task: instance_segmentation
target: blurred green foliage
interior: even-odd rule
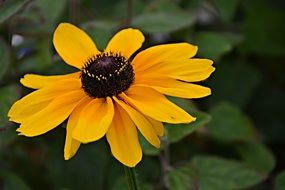
[[[81,147],[77,155],[71,161],[63,161],[63,149],[65,134],[64,125],[43,136],[32,138],[17,136],[15,124],[8,122],[7,111],[13,102],[31,91],[19,85],[19,80],[25,73],[36,73],[46,75],[68,73],[74,70],[62,62],[56,54],[52,44],[52,35],[55,28],[60,22],[70,22],[84,28],[96,42],[98,47],[103,49],[113,34],[121,28],[130,26],[138,28],[146,34],[146,42],[143,48],[156,44],[186,41],[199,46],[198,57],[212,58],[215,62],[216,72],[202,84],[211,87],[213,94],[209,97],[193,101],[174,98],[170,99],[198,118],[197,121],[188,125],[166,125],[166,134],[162,139],[161,149],[155,149],[142,138],[140,138],[144,153],[144,158],[137,168],[142,189],[201,190],[231,190],[242,189],[259,190],[272,189],[281,190],[285,189],[285,137],[284,115],[285,51],[285,2],[281,0],[254,0],[248,1],[232,0],[133,0],[130,9],[126,0],[66,0],[60,1],[38,0],[2,0],[0,4],[0,179],[0,189],[9,190],[43,189],[126,189],[127,185],[123,173],[123,169],[111,155],[104,139]],[[127,16],[128,11],[132,13],[131,21]]]

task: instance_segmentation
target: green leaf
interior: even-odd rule
[[[8,111],[12,105],[19,97],[18,86],[14,85],[10,85],[5,87],[0,88],[0,106],[1,104],[0,111],[0,126],[4,126],[8,123],[8,119],[7,115]]]
[[[283,171],[277,175],[277,177],[275,179],[275,190],[284,190],[285,188],[285,170]]]
[[[199,175],[199,189],[212,190],[226,190],[241,189],[245,189],[250,187],[258,183],[262,180],[262,176],[260,175],[254,170],[239,162],[229,160],[215,157],[207,156],[197,156],[193,158],[191,163],[198,169]]]
[[[209,123],[211,119],[211,116],[203,112],[197,110],[194,105],[189,100],[185,99],[171,97],[167,97],[173,102],[193,116],[196,117],[196,121],[192,122],[188,124],[165,124],[165,127],[167,131],[167,137],[170,143],[175,143],[179,141],[195,131]]]
[[[200,56],[210,58],[215,60],[219,60],[222,56],[231,51],[232,47],[232,46],[228,38],[227,38],[223,35],[219,33],[213,32],[201,32],[195,37],[194,42],[197,46],[198,44],[199,49],[198,53]]]
[[[195,117],[196,117],[196,121],[192,122],[188,124],[165,124],[165,126],[167,130],[168,138],[171,143],[174,143],[179,141],[195,131],[209,123],[211,119],[211,116],[207,114],[202,112],[197,111],[195,112],[191,112],[190,114]]]
[[[148,142],[147,141],[142,135],[139,135],[139,139],[141,147],[142,147],[143,153],[147,155],[153,156],[160,155],[158,154],[162,151],[160,150],[163,150],[163,143],[161,143],[161,147],[159,149],[153,146]]]
[[[106,20],[95,20],[97,21],[88,22],[83,24],[81,28],[85,29],[95,42],[97,47],[102,50],[104,50],[107,45],[107,44],[113,35],[115,30],[118,26],[118,23],[112,21]]]
[[[3,183],[3,190],[29,190],[32,188],[29,188],[25,182],[17,175],[11,172],[7,171],[1,171],[0,174],[0,180],[2,177]]]
[[[214,2],[220,15],[221,19],[225,21],[226,22],[230,22],[232,19],[235,13],[238,6],[239,0],[214,0]]]
[[[169,177],[170,190],[190,190],[195,189],[197,181],[198,181],[198,173],[194,167],[190,164],[187,164],[187,165],[177,168],[171,171],[170,170]]]
[[[210,113],[212,117],[212,121],[210,122],[208,126],[209,132],[210,135],[217,139],[224,141],[243,141],[247,142],[251,141],[256,138],[254,130],[252,125],[248,118],[236,107],[226,102],[222,102],[211,109]]]
[[[39,6],[41,10],[43,15],[44,15],[45,24],[48,25],[55,24],[56,21],[64,9],[64,8],[66,4],[66,0],[57,1],[43,0],[38,0],[34,2]]]
[[[17,13],[28,1],[29,0],[8,0],[3,2],[0,7],[0,24],[1,24],[13,15]]]
[[[147,13],[134,18],[132,24],[133,26],[138,28],[147,33],[168,33],[173,32],[191,25],[194,23],[195,19],[194,15],[188,13],[180,12],[154,12],[152,13]]]
[[[187,124],[165,124],[165,127],[167,131],[167,137],[170,143],[175,143],[179,141],[195,131],[209,123],[211,119],[211,116],[203,112],[197,110],[196,108],[189,100],[185,99],[170,97],[168,97],[170,100],[186,111],[193,116],[197,118],[194,122]]]
[[[10,51],[7,44],[0,38],[0,68],[1,66],[0,73],[0,81],[1,79],[6,72],[10,63]]]
[[[12,141],[17,137],[17,134],[15,130],[13,129],[11,125],[13,123],[9,123],[7,113],[9,112],[8,111],[12,105],[19,97],[18,86],[14,85],[9,85],[11,86],[8,86],[0,88],[0,134],[0,147],[8,144]]]
[[[270,150],[264,145],[260,143],[245,143],[237,146],[237,150],[240,155],[245,162],[249,164],[253,167],[262,172],[264,172],[267,174],[272,171],[274,167],[276,162],[274,156]]]

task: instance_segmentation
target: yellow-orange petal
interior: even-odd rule
[[[115,113],[113,121],[106,135],[108,143],[109,143],[111,150],[112,153],[115,158],[125,165],[129,167],[134,167],[141,161],[142,157],[142,152],[141,147],[139,143],[138,137],[137,130],[134,123],[126,112],[126,111],[122,109],[122,108],[115,104]]]
[[[16,122],[20,123],[27,118],[31,117],[31,116],[40,111],[49,105],[50,102],[55,98],[65,94],[71,91],[77,90],[81,90],[81,83],[79,79],[66,79],[55,83],[55,84],[48,87],[37,90],[27,95],[13,104],[8,113],[10,120]]]
[[[78,91],[73,91],[56,98],[45,108],[39,112],[28,118],[23,120],[20,126],[21,127],[16,130],[19,132],[23,135],[30,137],[31,137],[43,134],[51,130],[56,127],[64,121],[70,114],[80,101],[80,100],[86,96],[84,92],[81,90],[76,90]]]
[[[106,134],[113,119],[114,113],[114,109],[112,100],[109,96],[105,99],[101,98],[92,100],[82,111],[80,115],[80,117],[72,135],[73,137],[74,138],[83,143],[87,143],[95,141],[101,138]]]
[[[144,114],[156,120],[164,122],[173,123],[189,123],[195,120],[195,118],[190,115],[182,109],[171,102],[165,98],[165,96],[151,88],[147,87],[139,86],[135,86],[133,85],[128,89],[126,93],[119,94],[121,95],[120,96],[123,100],[127,102]]]
[[[25,86],[34,89],[39,89],[55,83],[61,80],[70,79],[74,78],[75,79],[79,79],[81,73],[77,72],[75,73],[74,73],[63,75],[45,76],[33,74],[27,74],[19,81]]]
[[[197,46],[187,43],[178,43],[174,44],[171,44],[159,45],[151,47],[145,50],[140,52],[139,54],[135,56],[134,60],[132,62],[134,69],[137,72],[141,72],[153,66],[162,62],[169,61],[174,61],[178,59],[185,59],[193,57],[196,53],[198,49]]]
[[[151,122],[147,119],[143,115],[133,108],[127,104],[120,100],[118,100],[114,95],[113,99],[127,112],[129,116],[133,121],[141,133],[149,143],[158,148],[160,147],[160,140],[157,135],[156,132],[155,128],[153,127]]]
[[[53,40],[54,46],[56,50],[62,59],[68,64],[77,68],[81,69],[86,62],[88,58],[97,54],[100,53],[92,39],[82,30],[79,28],[71,24],[67,23],[61,23],[56,29],[54,33]]]
[[[74,156],[78,150],[80,146],[81,142],[80,142],[72,137],[72,133],[74,129],[77,124],[80,117],[80,114],[82,110],[91,100],[91,98],[87,96],[80,101],[80,102],[72,112],[68,120],[66,128],[66,136],[64,150],[64,156],[65,160],[68,160]]]
[[[144,78],[143,81],[136,79],[134,86],[143,86],[152,88],[166,95],[167,95],[184,98],[201,98],[207,96],[211,94],[211,89],[206,87],[201,86],[199,85],[181,81],[174,79],[162,76],[158,76],[158,77],[154,79],[150,78]]]
[[[144,41],[144,36],[140,31],[136,29],[129,28],[120,31],[116,34],[114,36],[110,41],[107,46],[105,50],[105,52],[109,52],[120,53],[127,59],[142,46],[142,44]]]

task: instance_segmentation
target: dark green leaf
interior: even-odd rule
[[[0,148],[3,147],[7,146],[9,144],[15,140],[18,136],[17,131],[16,133],[16,128],[12,127],[14,126],[8,125],[7,126],[1,127],[0,128]]]
[[[190,190],[195,189],[195,188],[198,184],[197,185],[198,179],[198,173],[194,167],[190,164],[188,164],[186,165],[173,170],[169,173],[169,179],[170,189],[173,190]]]
[[[66,161],[63,158],[63,146],[59,146],[59,144],[52,142],[55,144],[49,146],[50,150],[49,157],[47,161],[47,171],[50,179],[53,183],[56,189],[66,188],[71,189],[92,189],[95,187],[99,189],[104,189],[103,186],[107,186],[109,184],[104,184],[104,180],[106,176],[103,175],[104,171],[108,169],[108,164],[111,164],[110,160],[111,155],[106,151],[107,149],[103,141],[101,141],[88,145],[82,146],[76,156],[70,160]],[[60,141],[64,141],[61,138]]]
[[[198,54],[203,57],[212,58],[210,59],[218,60],[224,55],[230,51],[231,51],[232,47],[232,46],[229,40],[223,35],[219,33],[211,32],[203,32],[201,33],[200,33],[195,37],[194,42],[199,48]]]
[[[227,22],[230,22],[232,19],[236,11],[239,0],[214,0],[214,2],[217,8],[220,15],[221,19]]]
[[[285,188],[285,171],[281,171],[283,172],[279,173],[275,179],[275,190],[284,190]]]
[[[0,24],[2,23],[10,17],[18,12],[28,1],[29,0],[6,0],[8,1],[4,1],[2,5],[0,7]]]
[[[202,112],[197,111],[195,112],[191,112],[190,114],[195,117],[196,117],[196,121],[193,122],[188,124],[165,124],[165,126],[167,130],[168,138],[170,142],[174,143],[179,141],[193,132],[204,126],[210,122],[211,118],[211,116],[207,114]]]
[[[10,63],[10,51],[6,43],[0,38],[0,68],[1,66],[0,73],[0,81],[1,79],[6,72]]]
[[[11,172],[5,171],[0,171],[0,180],[2,177],[3,181],[3,190],[29,190],[32,188],[29,188],[25,182],[20,177],[15,174]]]
[[[210,112],[212,119],[208,126],[209,132],[210,135],[217,139],[225,141],[251,141],[256,138],[255,133],[250,121],[249,120],[238,108],[228,103],[224,102],[223,102],[212,108]]]
[[[82,26],[94,40],[96,44],[99,49],[104,50],[107,45],[108,41],[110,40],[114,33],[116,28],[118,27],[118,23],[111,21],[98,20],[90,22],[89,22],[82,25]]]
[[[245,7],[245,14],[246,16],[243,22],[244,33],[247,39],[241,48],[241,52],[258,54],[264,56],[280,56],[282,57],[285,53],[285,40],[284,36],[285,30],[285,25],[280,23],[283,23],[285,18],[284,6],[281,3],[281,6],[277,5],[272,5],[271,1],[261,0],[253,0],[249,1],[244,1]]]
[[[271,172],[275,165],[275,160],[274,156],[270,150],[264,145],[260,143],[245,143],[237,146],[237,150],[240,155],[241,155],[242,159],[253,167],[262,172],[265,172],[267,175],[270,171]]]
[[[200,177],[199,185],[199,189],[212,190],[226,190],[241,189],[245,189],[250,187],[258,183],[262,180],[262,176],[252,169],[247,167],[246,165],[238,162],[224,159],[215,157],[205,156],[197,156],[193,158],[192,163],[198,170]]]
[[[259,70],[249,64],[233,64],[229,62],[224,62],[226,63],[221,64],[215,72],[213,76],[209,80],[209,85],[213,90],[213,94],[209,97],[210,103],[215,103],[221,101],[229,101],[242,108],[246,106],[249,102],[253,96],[257,88],[260,84],[262,80],[262,76]]]
[[[195,20],[195,19],[194,15],[188,13],[180,12],[156,12],[154,13],[147,13],[134,18],[132,25],[140,29],[145,32],[150,33],[169,33],[184,28],[193,24]]]

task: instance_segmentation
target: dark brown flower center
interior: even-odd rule
[[[92,98],[102,98],[109,97],[120,94],[122,92],[128,89],[134,80],[134,75],[133,68],[130,62],[124,57],[119,54],[111,53],[102,53],[90,58],[89,58],[84,66],[81,71],[81,81],[83,90]]]

